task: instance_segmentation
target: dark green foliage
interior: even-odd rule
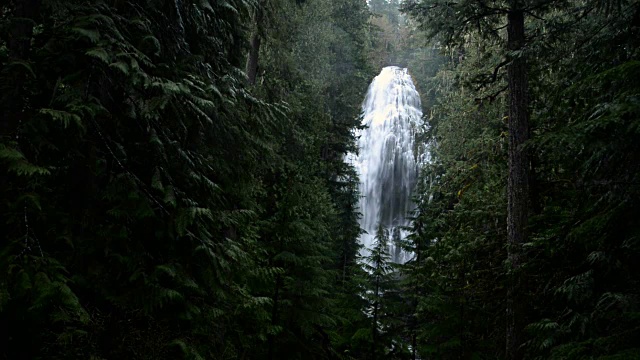
[[[368,359],[401,358],[406,354],[406,345],[401,338],[403,322],[399,315],[404,310],[401,305],[403,300],[398,288],[398,282],[396,264],[392,263],[390,251],[391,235],[384,226],[379,224],[371,250],[362,260],[362,266],[366,273],[362,296],[367,301],[366,312],[369,316],[369,327],[360,329],[358,336],[360,341],[366,341],[369,348]]]
[[[0,129],[0,231],[4,236],[0,251],[0,356],[10,358],[193,358],[281,358],[289,351],[298,356],[332,357],[332,340],[341,334],[327,334],[339,316],[332,306],[346,296],[357,250],[356,177],[342,157],[354,146],[350,130],[358,124],[358,104],[367,83],[359,40],[364,35],[365,23],[347,23],[340,7],[366,15],[366,9],[352,1],[336,1],[335,11],[323,12],[324,20],[342,24],[341,36],[321,47],[322,54],[333,54],[330,44],[340,45],[341,65],[335,59],[327,64],[341,74],[340,79],[308,77],[302,72],[265,73],[260,86],[247,90],[242,71],[251,15],[262,4],[256,1],[39,2],[15,0],[0,5],[0,74],[2,123]],[[268,44],[264,68],[292,60],[291,55],[311,57],[315,51],[298,38],[292,45]],[[305,3],[297,4],[286,24],[302,35],[312,27],[300,19],[316,16]],[[344,94],[344,102],[331,105],[330,89]]]
[[[544,358],[579,358],[587,355],[596,358],[635,358],[629,354],[638,354],[637,342],[640,326],[637,315],[639,305],[637,267],[640,253],[635,241],[639,230],[634,219],[638,213],[638,136],[637,127],[640,111],[637,101],[640,88],[634,79],[639,75],[638,50],[619,52],[618,47],[622,42],[637,50],[637,28],[634,18],[640,11],[637,6],[611,24],[607,18],[590,20],[577,28],[577,42],[589,41],[598,51],[580,47],[575,53],[576,59],[584,64],[581,72],[562,60],[558,67],[565,70],[565,83],[571,86],[550,85],[551,91],[560,95],[541,115],[540,138],[533,146],[537,149],[546,149],[540,158],[541,212],[533,226],[548,229],[540,232],[533,245],[549,261],[563,266],[545,282],[546,294],[552,299],[544,310],[544,318],[528,326],[534,338],[529,342],[532,354],[537,352]],[[549,121],[555,118],[563,118],[569,121]],[[594,29],[599,29],[598,36],[593,37]],[[533,266],[545,266],[536,261]],[[574,204],[569,208],[562,204]],[[621,32],[613,29],[627,29]]]
[[[319,359],[351,354],[348,340],[353,322],[363,318],[357,293],[353,292],[353,274],[358,271],[355,260],[359,249],[356,240],[360,233],[356,211],[358,182],[354,169],[343,161],[346,152],[354,150],[353,128],[359,125],[359,109],[370,74],[364,59],[363,38],[366,34],[365,21],[369,16],[363,4],[350,1],[338,0],[326,2],[309,2],[299,6],[286,1],[272,3],[265,30],[268,35],[260,53],[261,64],[256,89],[270,98],[287,101],[289,122],[282,130],[281,155],[282,164],[265,179],[269,190],[263,219],[267,225],[262,236],[269,263],[284,270],[265,290],[272,300],[272,324],[277,331],[269,337],[266,351],[269,358],[306,358],[311,354]]]
[[[421,181],[418,186],[419,206],[414,223],[414,232],[409,239],[417,257],[406,265],[404,271],[409,274],[408,286],[416,291],[413,295],[415,305],[419,354],[446,359],[468,358],[481,351],[498,357],[503,325],[495,316],[502,311],[503,302],[498,299],[504,295],[504,289],[499,283],[502,260],[506,255],[503,249],[506,233],[506,208],[504,186],[506,171],[506,141],[503,136],[505,128],[500,112],[500,103],[486,105],[478,110],[467,91],[444,86],[442,103],[433,109],[428,133],[432,141],[431,162],[423,168]],[[450,70],[441,70],[438,81],[446,83],[454,72]]]
[[[526,5],[545,14],[528,22],[531,100],[532,140],[525,145],[532,153],[530,241],[523,246],[525,262],[520,269],[524,284],[520,295],[525,307],[526,338],[521,341],[527,359],[636,359],[640,352],[636,343],[639,337],[638,308],[638,228],[634,220],[639,213],[637,188],[639,159],[637,146],[638,98],[638,4],[565,3],[554,2],[547,4],[532,2]],[[440,33],[460,54],[451,68],[439,71],[440,103],[432,109],[426,134],[431,146],[431,162],[424,167],[417,196],[419,205],[410,242],[417,256],[406,268],[410,288],[418,290],[415,295],[419,354],[436,358],[498,358],[504,356],[505,288],[509,266],[505,263],[506,219],[506,107],[499,45],[501,33],[489,31],[503,24],[495,20],[504,4],[475,2],[454,4],[415,1],[407,7],[422,25]],[[446,16],[430,7],[451,7],[453,22],[444,23]],[[467,6],[469,18],[454,10],[457,6]],[[492,17],[466,22],[480,12]]]
[[[231,273],[231,269],[255,262],[250,252],[257,232],[251,227],[255,200],[246,195],[258,190],[259,156],[270,155],[269,135],[282,110],[250,96],[240,85],[241,80],[232,65],[234,57],[220,57],[244,36],[242,30],[231,25],[246,16],[247,3],[230,3],[226,6],[159,3],[106,5],[105,3],[43,3],[29,54],[25,83],[18,93],[6,92],[2,99],[5,113],[21,115],[21,123],[3,133],[2,157],[7,184],[2,188],[6,222],[1,225],[9,243],[4,249],[3,273],[8,275],[5,285],[9,298],[3,316],[10,327],[3,347],[10,358],[62,354],[71,343],[77,356],[174,357],[180,352],[211,358],[211,345],[232,352],[242,347],[228,313],[253,306],[264,306],[241,285],[252,272]],[[26,309],[42,309],[51,317],[33,315],[39,321],[21,328],[28,333],[42,333],[41,339],[10,335]],[[11,84],[19,75],[10,57],[3,61],[2,84]],[[28,100],[21,109],[15,109],[16,95]],[[240,160],[231,165],[226,159],[233,157]],[[247,108],[261,109],[249,115]],[[48,306],[39,305],[44,295]]]
[[[358,359],[377,358],[492,359],[504,357],[506,292],[511,267],[506,261],[507,108],[504,65],[522,55],[504,49],[504,19],[510,2],[428,2],[446,12],[435,13],[423,0],[406,2],[412,20],[399,15],[396,1],[371,1],[375,17],[363,1],[234,0],[218,1],[62,1],[10,0],[0,4],[0,355],[9,359]],[[525,144],[532,155],[530,236],[522,251],[525,261],[519,269],[526,312],[522,348],[527,359],[636,359],[640,351],[640,251],[639,202],[640,144],[640,8],[637,1],[526,1],[529,62],[532,140]],[[390,264],[388,252],[389,234],[381,226],[374,248],[360,260],[357,175],[344,156],[356,150],[353,129],[360,126],[360,104],[377,65],[409,65],[422,93],[428,122],[419,136],[431,150],[416,193],[416,217],[405,245],[416,257],[404,265]],[[243,74],[253,32],[261,37],[254,83]],[[439,31],[443,43],[427,46],[414,26]]]

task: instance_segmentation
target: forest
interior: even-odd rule
[[[0,359],[273,359],[612,360],[640,359],[640,0],[1,0],[0,5]],[[417,148],[426,149],[411,196],[412,207],[400,238],[380,222],[369,247],[363,246],[361,175],[349,156],[358,154],[363,125],[363,103],[373,79],[388,65],[407,69],[420,96],[422,119],[411,129]],[[394,261],[391,245],[410,255],[404,261]]]

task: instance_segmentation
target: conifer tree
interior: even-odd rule
[[[384,353],[391,346],[385,342],[381,341],[381,331],[384,331],[383,315],[386,310],[385,293],[390,290],[394,280],[392,276],[393,268],[389,252],[390,240],[389,232],[383,225],[379,224],[376,233],[372,247],[369,254],[363,257],[363,267],[367,273],[368,280],[365,295],[369,304],[366,310],[371,320],[370,337],[370,359],[382,358]]]
[[[357,253],[353,177],[345,185],[329,183],[352,174],[340,155],[353,145],[349,130],[357,120],[352,105],[333,108],[333,116],[343,119],[337,130],[330,158],[322,159],[322,144],[333,135],[326,123],[329,98],[324,90],[330,79],[313,78],[321,86],[299,87],[297,100],[283,96],[279,85],[248,89],[241,69],[245,63],[253,13],[269,14],[266,3],[247,0],[222,2],[49,2],[11,1],[1,6],[0,30],[0,103],[3,116],[0,144],[2,233],[8,236],[0,251],[0,309],[2,332],[0,356],[12,358],[247,358],[266,355],[268,339],[285,334],[297,339],[299,354],[331,354],[331,342],[326,331],[334,322],[330,312],[338,245],[343,243],[347,258]],[[342,74],[345,81],[336,88],[356,99],[366,86],[366,78],[356,72]],[[260,50],[272,54],[289,54],[286,45],[275,42]],[[363,34],[364,23],[354,26],[352,44]],[[318,20],[334,22],[331,11],[325,11]],[[332,54],[326,42],[321,48],[323,56]],[[283,21],[295,27],[300,16]],[[360,54],[355,51],[349,54],[353,65]],[[293,84],[302,78],[281,77]],[[302,53],[309,58],[313,49],[309,46]]]
[[[532,139],[521,148],[532,154],[529,179],[531,186],[530,210],[535,215],[528,222],[529,239],[521,249],[528,255],[521,262],[519,297],[522,311],[519,322],[520,340],[508,343],[508,357],[581,359],[584,355],[629,357],[636,349],[622,333],[635,334],[638,327],[631,321],[605,324],[615,336],[603,337],[599,330],[601,310],[616,308],[609,316],[615,318],[636,308],[638,302],[621,294],[636,288],[638,282],[618,273],[608,278],[620,268],[604,260],[611,254],[621,266],[638,253],[632,246],[614,256],[610,251],[622,244],[608,237],[615,232],[618,240],[630,238],[636,227],[621,225],[626,219],[607,201],[620,194],[612,187],[597,187],[590,176],[631,178],[603,164],[604,159],[618,163],[602,152],[634,143],[632,133],[619,133],[623,127],[606,127],[607,121],[635,121],[635,106],[624,106],[624,112],[617,112],[627,95],[637,93],[636,89],[620,82],[616,74],[632,73],[637,52],[614,52],[608,44],[625,44],[631,50],[638,6],[631,5],[614,19],[615,8],[602,3],[552,3],[520,4],[528,6],[527,44],[522,50],[527,57]],[[503,351],[495,346],[505,323],[509,334],[513,322],[504,320],[507,277],[515,274],[494,260],[506,257],[501,246],[508,239],[500,210],[508,197],[503,190],[506,136],[505,115],[509,71],[503,73],[523,52],[509,53],[502,59],[495,45],[504,48],[506,34],[490,30],[507,25],[501,3],[474,3],[454,4],[415,2],[409,7],[428,29],[441,32],[460,55],[452,65],[440,72],[445,95],[433,110],[427,135],[431,142],[432,160],[423,170],[414,233],[410,236],[414,249],[420,250],[420,260],[410,266],[410,276],[423,286],[424,293],[419,295],[417,317],[425,321],[420,331],[423,342],[420,351],[455,358],[471,356],[503,357]],[[616,85],[622,92],[607,90],[604,97],[583,92],[589,85],[598,88],[606,83]],[[636,213],[635,204],[620,201],[627,214]],[[635,160],[622,155],[613,157],[627,164],[636,164]],[[586,143],[579,141],[596,129],[598,134]],[[466,16],[459,17],[464,11],[455,12],[455,6],[468,6]],[[586,113],[599,125],[591,129]],[[618,288],[618,297],[604,289]],[[452,10],[439,13],[432,11],[437,7]],[[616,58],[615,64],[604,59],[608,56]],[[635,192],[633,182],[628,191]]]

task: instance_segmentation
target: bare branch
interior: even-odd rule
[[[489,100],[489,103],[491,103],[502,93],[508,89],[508,85],[506,85],[494,93],[484,97],[476,98],[473,100],[478,104],[480,104],[486,100]]]

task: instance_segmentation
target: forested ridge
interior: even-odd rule
[[[640,359],[640,22],[640,3],[636,0],[405,0],[5,0],[0,5],[0,359]],[[358,151],[356,143],[367,86],[381,68],[390,64],[408,68],[421,95],[424,119],[415,136],[427,153],[414,194],[415,209],[402,246],[414,256],[404,264],[393,264],[388,248],[393,236],[381,225],[370,250],[360,250],[359,174],[347,158]]]

